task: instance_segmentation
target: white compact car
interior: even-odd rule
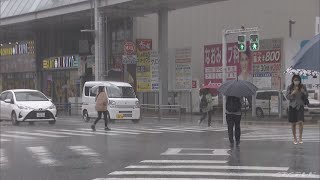
[[[55,124],[57,116],[57,111],[55,106],[50,99],[46,97],[43,93],[37,90],[23,89],[15,89],[11,90],[7,90],[1,93],[0,98],[0,120],[11,120],[13,125],[19,125],[20,122],[28,122],[32,124],[37,121],[47,121],[51,124]]]
[[[89,81],[84,84],[82,98],[82,111],[84,120],[87,122],[92,118],[97,118],[97,113],[95,109],[95,99],[98,87],[103,86],[107,91],[109,103],[107,108],[110,121],[113,122],[116,120],[131,120],[135,123],[138,123],[140,119],[140,106],[139,101],[136,97],[133,87],[128,83],[123,82],[103,81]]]

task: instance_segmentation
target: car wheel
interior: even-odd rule
[[[83,114],[83,118],[85,122],[89,122],[90,120],[90,118],[86,109],[85,111],[84,109]]]
[[[56,122],[56,120],[52,120],[54,121],[49,121],[50,126],[51,125],[54,125]]]
[[[139,123],[140,119],[134,119],[131,121],[135,124]]]
[[[256,112],[257,117],[262,118],[264,117],[264,114],[261,108],[258,108],[257,107]]]
[[[32,121],[28,123],[30,124],[28,125],[34,125],[34,122]]]
[[[19,125],[19,122],[17,121],[17,117],[15,112],[12,112],[11,116],[12,124],[15,126]]]

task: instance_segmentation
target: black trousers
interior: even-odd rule
[[[211,124],[211,119],[213,111],[212,109],[212,111],[204,112],[202,112],[202,116],[200,120],[201,123],[208,115],[208,128]]]
[[[103,113],[103,115],[104,115],[105,127],[107,127],[108,121],[108,115],[107,111],[98,111],[98,118],[94,121],[94,125],[96,125],[99,120],[101,119]]]
[[[235,134],[235,138],[236,142],[240,142],[241,128],[240,130],[241,115],[226,114],[226,118],[228,126],[228,134],[230,143],[234,143],[233,134]],[[235,125],[235,133],[233,133],[233,128]]]

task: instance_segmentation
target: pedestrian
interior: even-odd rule
[[[93,125],[91,125],[91,129],[94,131],[96,130],[95,127],[95,126],[100,119],[101,119],[103,113],[104,117],[105,123],[105,130],[111,130],[108,127],[108,113],[107,109],[108,103],[108,99],[107,92],[105,91],[103,86],[100,86],[98,90],[98,92],[95,99],[96,103],[96,104],[95,108],[98,114],[98,116],[96,120],[95,120]]]
[[[226,117],[228,128],[228,134],[231,148],[232,147],[234,146],[234,140],[233,136],[235,136],[236,143],[236,147],[240,145],[240,139],[241,131],[240,124],[242,115],[241,108],[242,105],[241,98],[232,96],[227,96],[226,109]],[[235,129],[232,128],[235,127]]]
[[[211,93],[210,92],[208,88],[202,90],[203,93],[200,93],[200,108],[202,113],[202,117],[201,118],[198,122],[199,126],[201,124],[204,119],[208,116],[208,127],[212,126],[211,125],[211,119],[213,111],[213,107],[212,102],[213,102]]]
[[[287,88],[286,96],[289,101],[289,105],[288,120],[291,124],[292,132],[294,140],[293,142],[295,145],[299,143],[301,144],[303,143],[302,138],[303,129],[304,115],[304,106],[309,104],[308,103],[308,94],[306,86],[301,83],[301,78],[299,75],[295,75],[292,77],[291,84]],[[296,130],[296,126],[297,122],[299,125],[299,142],[297,141]]]

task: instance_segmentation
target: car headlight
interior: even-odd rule
[[[56,107],[53,103],[48,109],[56,109]]]
[[[140,104],[139,101],[136,101],[135,104],[135,108],[140,108]]]
[[[22,105],[18,105],[18,108],[22,110],[29,110],[30,108]]]
[[[109,104],[110,108],[115,108],[116,106],[116,102],[112,100],[109,100]]]

